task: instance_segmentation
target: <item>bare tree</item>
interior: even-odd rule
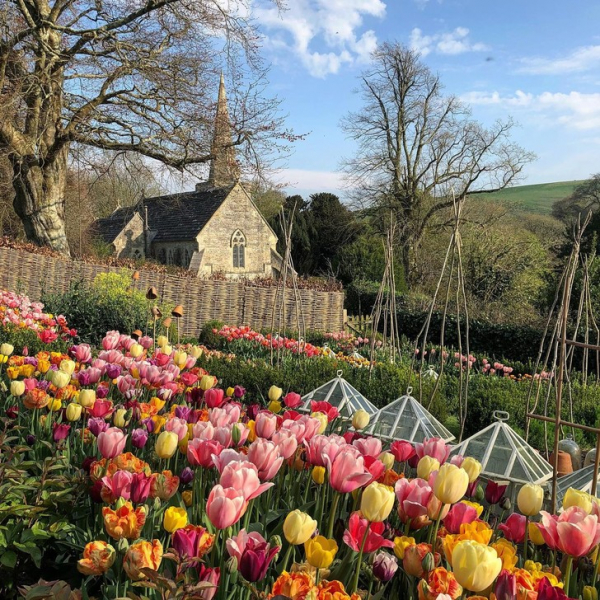
[[[453,205],[453,197],[462,198],[468,194],[497,191],[513,183],[527,163],[535,156],[509,140],[513,122],[497,122],[489,129],[472,120],[469,108],[453,96],[444,96],[441,81],[421,60],[419,54],[399,44],[384,43],[374,52],[372,65],[361,77],[362,109],[343,118],[342,127],[348,137],[356,141],[358,146],[355,156],[343,162],[349,186],[363,204],[384,208],[381,214],[395,213],[400,227],[399,235],[403,265],[408,278],[411,271],[411,254],[419,244],[432,217],[440,211]]]
[[[64,224],[64,194],[70,150],[74,143],[117,152],[136,152],[178,170],[212,159],[210,148],[218,74],[226,63],[230,84],[230,110],[233,132],[232,144],[240,148],[247,163],[259,166],[265,142],[276,145],[294,138],[276,114],[277,101],[264,98],[265,82],[258,58],[256,33],[250,22],[250,0],[111,0],[4,0],[0,10],[0,152],[7,152],[13,172],[14,206],[30,240],[68,254],[69,250]]]

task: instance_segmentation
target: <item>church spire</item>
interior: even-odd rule
[[[232,143],[232,136],[227,103],[224,78],[223,73],[221,73],[214,130],[214,135],[211,150],[213,157],[211,161],[208,183],[212,186],[217,187],[224,187],[238,181],[240,176],[239,167],[235,155],[235,149]]]

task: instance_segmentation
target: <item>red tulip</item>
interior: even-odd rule
[[[344,530],[343,541],[356,552],[359,552],[362,544],[366,529],[369,523],[358,511],[352,513],[349,520],[348,529]],[[383,547],[394,548],[394,543],[390,540],[385,539],[382,535],[385,530],[385,522],[372,522],[370,526],[364,546],[364,552],[368,554]]]
[[[216,440],[206,440],[195,438],[189,441],[187,449],[187,457],[190,464],[194,466],[201,466],[208,469],[214,466],[213,456],[219,456],[223,450],[223,446]]]
[[[60,441],[68,437],[71,427],[70,425],[62,423],[61,424],[55,423],[53,425],[53,440],[56,442]]]
[[[365,485],[368,485],[374,481],[379,480],[385,472],[386,468],[382,461],[379,460],[375,457],[367,455],[368,456],[364,456],[364,461],[365,467],[371,475],[371,480]]]
[[[93,406],[87,409],[88,413],[91,417],[97,417],[102,418],[106,417],[111,414],[113,406],[112,402],[108,400],[104,400],[96,399]]]
[[[215,408],[219,407],[223,404],[225,396],[223,389],[213,388],[210,389],[205,391],[203,398],[208,408]]]
[[[516,543],[522,543],[525,537],[526,517],[517,513],[512,513],[507,519],[505,523],[500,524],[498,528],[504,533],[504,537],[509,541]]]
[[[149,496],[151,491],[152,477],[142,472],[133,474],[131,484],[131,502],[138,504],[145,502]]]
[[[408,460],[415,455],[415,450],[413,446],[410,442],[406,441],[394,441],[390,447],[390,452],[394,455],[396,462],[404,462]]]
[[[211,568],[207,567],[203,564],[200,564],[198,571],[198,582],[209,582],[213,587],[203,589],[199,597],[203,600],[212,600],[216,594],[220,580],[220,568]]]
[[[443,522],[445,529],[451,534],[456,534],[460,533],[460,526],[464,523],[469,524],[476,520],[478,516],[475,508],[462,502],[459,502],[451,507]]]
[[[312,400],[311,403],[311,412],[321,412],[325,414],[328,418],[328,422],[332,421],[339,416],[339,412],[337,408],[333,406],[327,401],[316,401]]]
[[[488,503],[492,505],[497,504],[501,500],[505,493],[508,486],[508,482],[496,482],[490,480],[487,484],[485,490],[485,499]]]
[[[296,408],[302,404],[302,400],[299,394],[293,392],[289,392],[283,399],[283,402],[285,406],[292,409]]]

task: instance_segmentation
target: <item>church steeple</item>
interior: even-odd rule
[[[232,144],[232,136],[227,103],[224,78],[223,74],[221,73],[214,130],[214,134],[211,151],[214,157],[211,161],[208,183],[212,186],[217,187],[224,187],[238,181],[240,176],[239,166],[236,159],[234,146]]]

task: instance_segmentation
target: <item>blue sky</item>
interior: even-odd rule
[[[353,153],[353,146],[338,127],[341,117],[360,106],[359,96],[354,94],[360,73],[368,63],[370,53],[381,41],[398,41],[419,50],[426,64],[441,77],[448,93],[458,95],[472,107],[473,116],[486,125],[511,116],[520,124],[512,138],[539,157],[526,170],[523,184],[586,178],[600,169],[600,29],[600,0],[505,0],[501,2],[485,0],[287,0],[288,10],[279,13],[268,0],[254,0],[252,9],[263,37],[262,55],[272,66],[270,76],[271,90],[283,100],[282,110],[289,115],[287,123],[298,133],[310,133],[305,140],[297,143],[279,179],[290,184],[287,191],[306,195],[316,191],[342,192],[342,178],[338,170],[341,158]]]

